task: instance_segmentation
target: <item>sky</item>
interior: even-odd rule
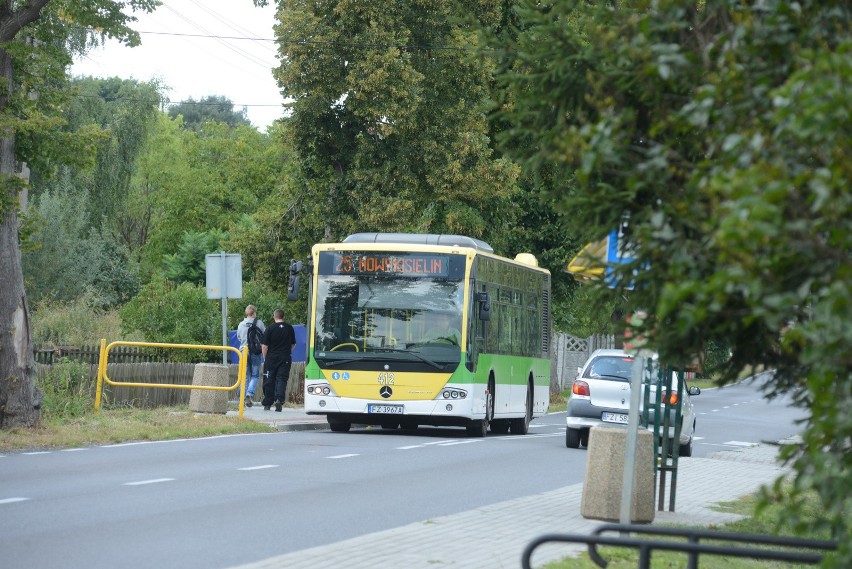
[[[138,20],[130,26],[140,32],[142,44],[134,48],[127,48],[116,42],[107,42],[105,47],[92,50],[84,56],[75,59],[70,72],[75,76],[116,77],[146,81],[158,79],[167,87],[166,95],[173,103],[192,98],[196,101],[211,95],[228,97],[238,112],[245,106],[251,123],[262,131],[282,115],[283,99],[270,71],[277,66],[276,46],[273,41],[274,5],[256,9],[251,0],[163,0],[162,5],[152,14],[136,13]]]

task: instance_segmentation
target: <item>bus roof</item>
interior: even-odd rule
[[[437,234],[388,233],[375,232],[351,234],[342,241],[348,243],[388,243],[455,246],[467,247],[493,254],[493,248],[486,242],[473,238],[459,235]]]

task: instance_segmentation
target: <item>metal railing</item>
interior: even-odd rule
[[[214,391],[230,391],[239,387],[240,393],[238,408],[238,415],[241,419],[244,415],[245,395],[245,376],[247,364],[246,350],[241,351],[231,346],[223,346],[161,343],[116,341],[106,345],[106,339],[101,340],[94,410],[97,414],[100,409],[104,382],[111,386],[174,389],[194,389]],[[127,346],[208,350],[230,351],[235,352],[239,359],[236,383],[226,386],[209,386],[131,382],[113,382],[107,375],[107,366],[110,350],[118,346]]]
[[[531,560],[534,550],[539,546],[547,542],[587,543],[589,558],[600,567],[606,568],[609,562],[598,553],[597,545],[630,548],[639,551],[638,569],[650,569],[651,553],[656,550],[682,552],[688,556],[688,569],[697,569],[700,555],[709,555],[746,558],[808,564],[819,564],[824,556],[824,552],[837,551],[838,543],[833,541],[755,534],[746,534],[699,529],[686,529],[628,524],[605,524],[600,526],[590,535],[568,534],[548,534],[538,537],[527,545],[522,555],[522,568],[531,569]],[[629,533],[662,536],[670,539],[653,539],[629,537]],[[609,532],[621,534],[613,537],[600,535]],[[728,542],[721,544],[700,543],[703,541]],[[686,541],[676,541],[670,538],[680,538]],[[759,545],[771,548],[750,547]]]

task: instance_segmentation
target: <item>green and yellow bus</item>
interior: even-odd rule
[[[326,416],[332,431],[347,432],[354,425],[377,425],[389,429],[415,429],[420,425],[465,427],[470,435],[482,437],[488,432],[527,434],[531,420],[548,412],[550,390],[550,273],[529,253],[518,254],[514,260],[495,255],[488,243],[468,237],[455,235],[387,233],[357,233],[339,243],[315,245],[312,250],[313,267],[307,362],[305,372],[305,412]]]

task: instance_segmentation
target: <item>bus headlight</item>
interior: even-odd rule
[[[447,388],[442,391],[441,396],[445,399],[464,399],[467,397],[467,393],[465,390],[454,388]]]
[[[306,391],[308,394],[320,396],[336,396],[336,395],[328,384],[318,384],[316,385],[311,385],[306,387]]]

